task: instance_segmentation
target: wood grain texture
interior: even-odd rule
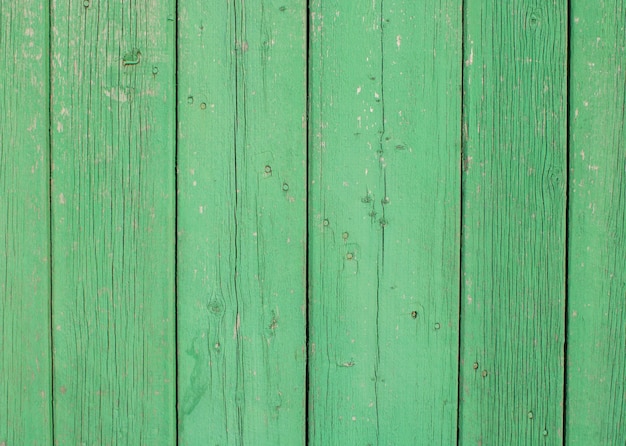
[[[465,2],[464,137],[463,225],[462,250],[462,295],[460,441],[469,444],[561,444],[563,433],[563,413],[565,261],[566,103],[567,8],[565,2],[510,2],[469,0]]]
[[[446,1],[435,4],[398,0],[363,2],[351,1],[315,1],[311,2],[310,226],[310,382],[309,431],[311,444],[454,444],[456,437],[459,271],[461,26],[460,1]]]
[[[27,0],[19,3],[2,0],[0,4],[0,151],[0,445],[46,445],[52,442],[51,396],[50,299],[49,189],[48,110],[49,106],[48,57],[48,41],[49,27],[47,2]]]
[[[262,1],[252,6],[241,0],[209,5],[197,0],[179,1],[179,178],[178,233],[179,421],[179,444],[191,445],[211,443],[222,444],[296,445],[305,443],[305,358],[306,155],[306,3],[300,0]]]
[[[571,3],[570,102],[570,173],[569,190],[570,202],[569,235],[568,352],[566,413],[567,427],[566,444],[571,445],[626,445],[626,155],[625,138],[626,52],[626,2],[615,0],[594,4],[575,0]]]
[[[1,1],[0,11],[0,446],[40,444],[219,445],[290,445],[515,444],[622,445],[626,443],[626,111],[626,3],[622,0],[570,3],[554,1],[270,0],[66,1]],[[307,139],[307,88],[310,103]]]
[[[175,126],[175,13],[172,1],[108,2],[101,0],[75,0],[52,3],[52,153],[54,386],[55,444],[113,444],[166,445],[175,443],[175,347],[174,318]]]

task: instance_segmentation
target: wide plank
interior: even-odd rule
[[[309,436],[311,444],[451,444],[456,443],[460,213],[461,57],[461,2],[452,0],[435,3],[392,0],[366,2],[316,0],[311,3],[309,198],[310,385],[309,408]]]
[[[526,0],[514,2],[468,0],[464,5],[463,203],[460,395],[459,440],[465,444],[508,445],[561,444],[563,435],[563,409],[566,236],[567,116],[566,76],[568,11],[566,2],[538,2]]]
[[[178,273],[179,445],[209,444],[233,445],[246,444],[299,445],[305,442],[306,286],[306,2],[299,0],[265,0],[254,4],[236,0],[208,4],[198,0],[179,0],[179,37],[178,234],[177,269]]]
[[[109,2],[102,0],[74,0],[52,3],[52,190],[54,393],[55,445],[95,444],[169,445],[175,443],[176,429],[175,362],[175,266],[175,10],[173,1]]]

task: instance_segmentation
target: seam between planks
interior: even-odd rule
[[[458,170],[460,176],[459,205],[459,248],[458,293],[458,304],[457,359],[457,393],[456,446],[460,444],[461,402],[462,392],[461,371],[462,325],[462,306],[463,262],[464,208],[464,149],[465,143],[463,128],[465,120],[464,106],[465,68],[465,12],[466,0],[461,0],[461,20],[460,37],[461,42],[460,61],[461,68],[460,75],[460,109],[459,134],[460,152]]]
[[[179,15],[179,0],[174,0],[174,15],[175,19],[174,26],[174,97],[175,104],[174,117],[175,122],[174,137],[174,214],[174,338],[175,346],[174,395],[175,408],[174,409],[175,416],[174,431],[176,445],[180,444],[179,437],[179,363],[178,299],[179,282],[178,267],[178,260],[179,207],[179,171],[178,167],[179,157],[179,98],[179,59],[178,55],[179,45],[178,19]]]
[[[565,163],[566,167],[564,176],[565,180],[565,222],[564,253],[564,265],[565,271],[564,278],[565,282],[564,287],[564,312],[563,333],[564,337],[563,344],[563,386],[562,393],[563,397],[562,412],[562,445],[567,444],[567,392],[568,362],[569,304],[569,288],[568,283],[570,259],[569,257],[570,213],[570,196],[569,192],[570,184],[570,148],[571,144],[570,97],[571,39],[571,26],[570,22],[571,14],[571,0],[567,0],[566,41],[566,56],[565,103],[566,155]]]
[[[53,301],[53,233],[52,192],[53,182],[53,129],[52,125],[53,109],[52,99],[53,85],[53,67],[52,48],[53,42],[52,23],[53,11],[52,0],[48,0],[48,5],[48,77],[48,142],[48,201],[48,235],[49,243],[48,247],[49,299],[49,328],[50,332],[49,341],[50,363],[50,406],[49,410],[50,416],[50,432],[52,444],[56,444],[55,431],[54,388],[54,372],[55,368],[54,351],[54,324]]]
[[[311,141],[310,133],[312,129],[310,125],[311,105],[311,88],[310,81],[311,77],[310,73],[311,67],[310,59],[311,55],[311,43],[310,39],[311,25],[311,0],[306,0],[305,7],[306,20],[305,25],[305,92],[306,96],[305,111],[306,115],[305,124],[305,168],[304,172],[305,176],[305,247],[305,301],[306,305],[305,316],[305,364],[304,437],[304,445],[310,445],[310,411],[309,407],[310,401],[309,397],[310,393],[311,374],[310,367],[311,364],[309,359],[311,346],[310,343],[310,324],[311,320],[310,307],[310,269],[309,271],[310,259],[309,255],[310,227],[309,215],[310,209],[309,164],[310,141]]]

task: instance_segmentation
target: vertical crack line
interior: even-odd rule
[[[304,429],[304,435],[305,445],[310,444],[310,430],[309,426],[310,418],[310,400],[309,396],[311,379],[310,360],[309,356],[311,347],[310,336],[311,318],[310,305],[311,301],[310,290],[310,251],[309,247],[310,241],[310,223],[309,219],[310,203],[309,171],[310,167],[309,159],[311,136],[310,116],[311,114],[311,89],[310,82],[311,76],[310,72],[311,68],[310,60],[311,48],[310,32],[311,28],[311,7],[310,0],[307,0],[305,11],[306,16],[305,25],[305,109],[306,116],[305,121],[305,233],[305,303],[306,307],[305,316],[305,362]]]
[[[382,219],[380,222],[382,236],[381,239],[381,274],[385,273],[384,272],[385,256],[385,229],[387,222],[385,214],[385,209],[387,201],[387,181],[386,170],[383,166],[383,187],[382,210]],[[381,102],[382,100],[382,93],[381,95]]]
[[[233,125],[233,184],[235,188],[235,205],[233,211],[233,219],[235,227],[234,242],[235,255],[234,272],[234,278],[233,285],[235,292],[235,302],[237,305],[237,316],[239,313],[239,302],[237,288],[237,278],[239,258],[239,234],[238,217],[237,212],[239,208],[238,180],[237,175],[237,147],[239,128],[239,55],[237,45],[239,45],[238,41],[237,10],[237,0],[233,0],[233,17],[234,49],[234,77],[235,109]]]
[[[52,444],[56,444],[54,427],[55,423],[54,400],[54,324],[53,301],[53,214],[52,210],[53,202],[52,194],[53,178],[53,122],[53,105],[52,101],[53,77],[53,35],[52,31],[53,13],[53,0],[49,0],[48,5],[48,92],[47,100],[48,102],[48,133],[47,137],[48,153],[48,180],[47,184],[48,202],[48,236],[49,240],[48,251],[49,297],[49,329],[50,333],[49,342],[50,366],[50,386],[49,390],[50,406],[49,410],[50,416],[50,432]]]
[[[179,8],[179,0],[175,0],[174,11],[174,86],[175,103],[174,122],[175,126],[174,133],[174,185],[175,189],[174,198],[174,266],[174,318],[175,346],[174,350],[175,356],[175,387],[174,391],[175,401],[175,435],[177,445],[179,441],[179,422],[180,418],[179,391],[179,350],[178,313],[179,279],[178,269],[179,261],[178,255],[179,247],[178,239],[179,229],[179,212],[180,208],[179,191],[180,182],[179,169],[179,109],[180,99],[179,76],[180,69],[178,53],[179,43],[179,30],[178,26]]]
[[[239,113],[238,109],[239,95],[238,86],[239,70],[238,61],[239,57],[237,48],[238,42],[238,29],[237,22],[238,18],[237,9],[237,0],[233,0],[233,12],[234,56],[234,75],[233,79],[234,89],[233,145],[233,174],[234,196],[234,210],[233,214],[234,222],[234,255],[235,259],[234,266],[234,280],[233,284],[235,292],[236,304],[238,304],[237,282],[238,262],[238,216],[237,212],[239,203],[238,192],[238,172],[237,165],[238,121]]]
[[[379,381],[380,357],[380,308],[381,286],[384,264],[385,230],[385,218],[384,205],[383,203],[379,223],[381,230],[381,236],[377,264],[376,306],[375,320],[376,330],[376,356],[374,370],[375,379],[374,385],[376,416],[376,437],[378,442],[380,435]],[[386,177],[384,155],[384,143],[386,127],[384,82],[384,71],[385,67],[384,48],[384,0],[381,0],[379,12],[380,42],[380,92],[381,114],[381,132],[379,140],[378,160],[382,175],[383,181],[383,193],[382,204],[387,195],[386,188]]]
[[[234,106],[233,129],[233,174],[234,196],[234,207],[233,211],[234,225],[234,278],[233,286],[235,291],[236,304],[238,304],[237,293],[238,252],[238,188],[237,165],[238,119],[238,82],[239,72],[237,47],[238,43],[237,10],[237,0],[233,0],[233,39],[234,49],[233,53],[234,65],[234,75],[233,79],[234,89]],[[238,307],[237,312],[238,315]]]
[[[565,92],[566,152],[565,161],[566,167],[564,176],[565,180],[565,186],[564,190],[565,198],[565,213],[564,268],[564,311],[563,328],[564,332],[563,353],[563,403],[562,422],[563,444],[567,444],[567,413],[568,355],[569,313],[569,295],[568,280],[570,260],[570,251],[569,246],[570,234],[569,223],[571,220],[570,212],[571,212],[569,188],[570,186],[570,157],[571,137],[570,102],[571,80],[571,39],[572,35],[570,22],[572,9],[571,0],[567,0],[567,6],[566,16],[566,56],[565,73],[566,79]]]
[[[461,0],[461,19],[460,42],[461,46],[460,69],[460,105],[459,136],[460,152],[458,169],[458,173],[460,181],[459,190],[459,217],[458,221],[459,229],[459,242],[458,263],[459,267],[458,276],[458,300],[457,304],[458,314],[457,357],[457,396],[456,445],[460,445],[461,423],[461,409],[462,385],[461,380],[462,324],[463,262],[464,212],[464,189],[465,175],[464,175],[465,139],[463,130],[465,121],[465,93],[464,89],[465,85],[465,57],[466,49],[465,45],[466,41],[466,21],[465,19],[467,0]]]
[[[240,203],[239,198],[238,155],[239,121],[239,86],[240,68],[241,48],[242,40],[239,35],[240,29],[238,21],[240,18],[238,12],[238,1],[241,3],[242,10],[240,14],[243,14],[243,0],[237,0],[233,0],[233,41],[234,49],[233,53],[234,61],[234,111],[233,134],[233,167],[234,201],[233,217],[234,229],[234,250],[233,283],[235,306],[235,316],[236,358],[237,356],[236,368],[237,378],[236,382],[235,399],[237,411],[238,442],[243,446],[243,416],[242,409],[243,387],[243,348],[240,341],[241,337],[239,333],[240,313],[240,303],[238,285],[239,263],[239,226],[238,215]]]

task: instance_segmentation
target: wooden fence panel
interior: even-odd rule
[[[178,251],[179,443],[198,446],[209,441],[219,444],[303,444],[305,439],[306,290],[306,2],[299,0],[249,3],[239,0],[210,4],[197,0],[179,1],[179,160]]]
[[[310,341],[309,434],[311,444],[453,444],[456,438],[459,263],[461,75],[460,1],[447,1],[435,4],[406,1],[316,1],[311,2],[310,99],[310,202],[309,227]]]
[[[460,440],[468,444],[560,444],[563,436],[563,410],[566,207],[565,180],[567,172],[566,125],[567,6],[565,2],[512,2],[470,0],[465,2],[464,134],[461,345]]]
[[[173,1],[113,2],[102,0],[74,0],[52,3],[52,179],[54,394],[55,444],[93,444],[175,444],[175,320],[174,312],[175,144],[175,13]]]
[[[52,438],[51,401],[50,306],[49,175],[48,125],[49,117],[48,38],[49,30],[48,1],[30,0],[19,2],[3,0],[0,4],[0,273],[0,445],[16,445],[51,444]]]
[[[316,0],[204,1],[4,0],[0,1],[0,377],[0,446],[31,444],[227,445],[460,444],[625,444],[626,401],[626,112],[626,4],[624,0],[555,2],[482,0]]]
[[[626,59],[626,3],[616,0],[594,3],[572,0],[570,60],[570,166],[569,271],[567,361],[566,444],[571,445],[626,445],[626,154],[625,131]]]

